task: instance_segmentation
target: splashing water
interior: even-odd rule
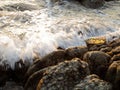
[[[102,7],[104,8],[98,9],[93,9],[95,10],[90,9],[86,9],[86,8],[80,5],[80,3],[73,1],[70,2],[66,0],[61,3],[62,2],[49,2],[52,0],[45,0],[47,1],[41,0],[31,0],[31,3],[39,6],[38,10],[28,11],[27,10],[22,12],[20,11],[10,11],[12,12],[4,11],[0,11],[0,65],[8,64],[13,69],[14,69],[14,65],[17,61],[21,60],[26,63],[26,62],[30,64],[32,63],[34,58],[36,57],[40,58],[53,51],[56,51],[58,47],[64,48],[64,49],[75,46],[85,46],[85,40],[91,37],[97,37],[102,36],[106,37],[107,41],[112,40],[114,36],[115,38],[119,38],[120,26],[120,13],[118,12],[120,3],[119,1],[112,6],[108,8]],[[43,5],[41,5],[41,2],[43,2]],[[28,3],[26,0],[24,2]],[[106,6],[108,5],[107,3]]]

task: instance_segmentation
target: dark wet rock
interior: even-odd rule
[[[120,46],[120,39],[115,39],[117,40],[114,40],[107,44],[111,47],[114,48]]]
[[[82,5],[83,5],[88,8],[98,8],[103,6],[105,2],[104,0],[81,0]]]
[[[112,83],[113,85],[113,89],[116,90],[120,90],[120,60],[118,61],[114,61],[109,67],[107,71],[106,78],[106,80]]]
[[[110,52],[112,49],[112,47],[104,47],[106,48],[101,48],[100,51],[105,52]]]
[[[16,82],[23,82],[25,74],[26,73],[28,68],[30,65],[27,66],[25,63],[24,64],[22,60],[19,61],[15,63],[15,67],[13,71],[13,75],[10,77]]]
[[[27,72],[25,76],[26,79],[35,72],[47,67],[52,66],[64,61],[65,59],[64,60],[65,56],[65,51],[63,50],[58,50],[60,51],[55,51],[47,55],[41,59],[36,61],[35,63],[34,61],[34,64],[30,66],[30,67]],[[26,83],[26,80],[25,81]]]
[[[38,84],[40,79],[42,78],[44,74],[50,67],[48,67],[43,69],[42,69],[38,71],[37,71],[30,76],[26,82],[24,86],[24,90],[36,90],[37,84]]]
[[[66,56],[66,59],[71,59],[76,57],[79,58],[83,59],[84,54],[88,51],[88,48],[83,46],[79,46],[81,47],[77,47],[69,48],[65,50],[67,58]]]
[[[4,87],[0,87],[0,90],[23,90],[23,86],[20,84],[16,83],[12,81],[7,81]]]
[[[12,72],[10,68],[11,67],[4,65],[6,66],[0,66],[0,86],[4,86],[7,80],[9,80],[10,76],[11,76],[11,72]]]
[[[111,62],[120,60],[120,54],[116,54],[118,55],[114,55],[111,59]]]
[[[20,11],[31,10],[29,11],[34,10],[38,9],[38,7],[34,5],[22,3],[17,3],[13,4],[7,5],[0,7],[1,12],[2,11],[4,10],[9,11]]]
[[[89,51],[99,51],[99,46],[97,45],[93,45],[88,47],[89,49]]]
[[[88,75],[90,74],[89,71],[88,64],[86,62],[79,60],[81,59],[76,58],[70,61],[67,61],[60,63],[57,65],[52,67],[45,72],[44,75],[39,82],[37,88],[37,90],[72,90],[76,84],[78,84],[80,81],[82,79]]]
[[[110,59],[111,57],[107,54],[103,52],[99,51],[89,51],[91,52],[87,52],[84,56],[84,57],[83,61],[84,59],[87,63],[88,62],[90,70],[92,74],[96,74],[100,76],[102,78],[104,78],[104,76],[106,72],[109,65]]]
[[[116,48],[111,50],[111,52],[110,52],[112,56],[116,54],[119,54],[120,52],[120,46],[116,47]]]
[[[93,75],[88,75],[88,76],[83,79],[85,80],[83,80],[78,84],[77,84],[73,90],[112,90],[112,88],[111,84],[105,81],[100,79],[99,76],[92,74]]]

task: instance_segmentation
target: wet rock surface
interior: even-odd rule
[[[90,74],[89,71],[88,64],[86,62],[82,61],[79,59],[76,58],[70,61],[66,61],[59,64],[55,66],[54,66],[46,71],[38,84],[37,89],[38,90],[52,90],[50,89],[54,90],[58,89],[62,90],[65,89],[70,90],[70,89],[72,90],[75,84],[76,84],[82,79],[86,76]]]
[[[81,2],[85,7],[92,8],[98,8],[102,7],[105,3],[105,1],[103,0],[81,0]]]
[[[40,55],[38,54],[44,54],[45,56],[40,59],[35,60],[35,61],[31,66],[24,62],[19,61],[15,63],[15,67],[14,70],[9,67],[9,65],[0,66],[0,86],[0,90],[23,90],[23,86],[25,90],[36,90],[36,86],[38,90],[42,89],[45,90],[53,89],[51,90],[57,89],[61,89],[65,88],[65,90],[74,89],[79,89],[88,87],[90,90],[92,86],[92,90],[96,88],[102,90],[111,90],[111,85],[108,83],[111,83],[113,87],[113,90],[120,90],[119,84],[120,82],[119,66],[120,54],[119,56],[120,51],[119,49],[120,43],[120,39],[116,40],[115,39],[119,37],[119,32],[117,32],[117,36],[112,35],[115,29],[119,31],[120,19],[119,18],[120,16],[118,11],[120,3],[118,2],[108,2],[104,4],[102,0],[92,0],[96,2],[90,3],[90,0],[84,0],[88,8],[85,8],[81,6],[75,6],[68,3],[65,7],[66,2],[62,3],[58,3],[62,5],[60,6],[58,5],[57,0],[53,0],[57,6],[53,6],[50,10],[54,9],[51,14],[56,17],[61,16],[54,22],[53,16],[51,21],[45,17],[44,20],[39,18],[43,15],[46,15],[42,12],[49,11],[45,9],[41,12],[35,12],[40,8],[47,7],[46,4],[47,2],[44,0],[35,0],[38,3],[34,6],[34,0],[33,0],[29,0],[30,4],[22,3],[11,3],[0,6],[1,11],[0,12],[0,36],[5,35],[10,37],[10,39],[14,40],[15,46],[19,49],[21,49],[17,47],[21,47],[25,45],[27,48],[22,48],[22,55],[20,52],[20,56],[28,55],[27,51],[31,52],[31,48],[36,48],[34,54]],[[67,34],[63,32],[61,36],[65,34],[66,37],[56,37],[58,40],[57,44],[59,48],[53,50],[56,50],[53,52],[50,51],[52,50],[42,46],[42,52],[48,49],[49,53],[46,54],[37,52],[40,48],[31,47],[31,43],[39,46],[37,47],[41,47],[41,43],[36,43],[31,40],[33,38],[37,39],[38,42],[45,36],[39,35],[39,30],[37,31],[35,27],[31,26],[38,25],[41,30],[41,26],[44,26],[43,22],[46,22],[46,20],[49,27],[54,34],[59,33],[53,29],[61,30],[62,29],[66,30]],[[84,39],[89,38],[92,36],[105,35],[104,29],[109,31],[110,37],[110,43],[108,42],[103,45],[93,45],[86,47],[78,47],[81,45],[81,41],[77,38],[73,38],[77,36]],[[86,71],[84,67],[83,63],[88,63],[90,71]],[[35,31],[31,34],[26,32],[27,29],[31,30],[30,25]],[[83,75],[87,72],[94,73],[99,76],[91,75],[92,76]],[[46,40],[45,43],[52,41],[56,45],[53,39],[49,41],[49,38],[43,39],[43,41]],[[31,60],[32,55],[29,53],[27,60]],[[76,47],[66,49],[69,45],[74,47],[74,42]],[[33,33],[37,33],[37,38],[33,37]],[[82,60],[71,60],[77,57]],[[72,30],[77,32],[70,34]],[[4,43],[3,37],[0,42]],[[98,8],[101,7],[100,9],[89,9],[92,8]],[[52,47],[51,44],[46,46],[48,47]],[[86,54],[86,58],[83,58],[84,54]],[[81,36],[85,34],[86,35],[84,38]],[[6,0],[1,0],[0,2],[4,2]],[[10,48],[11,52],[14,48]],[[27,43],[23,41],[31,42],[26,44]],[[85,26],[81,28],[82,24]],[[111,39],[113,39],[115,40],[111,42]],[[53,24],[49,24],[50,21]],[[57,28],[53,27],[57,25]],[[109,27],[113,25],[113,28]],[[6,44],[2,46],[8,46]],[[83,18],[81,22],[81,17]],[[111,24],[111,22],[114,23],[115,24]],[[51,34],[46,35],[51,36]],[[0,51],[3,49],[1,47]],[[85,21],[84,19],[83,17],[85,17]],[[104,24],[104,22],[108,24]],[[47,31],[47,33],[49,32],[51,31]],[[24,31],[25,29],[25,32],[21,32]],[[101,80],[104,79],[105,81]],[[100,4],[95,4],[98,3]],[[48,13],[50,12],[45,12]],[[43,29],[46,27],[42,28]],[[79,31],[82,30],[84,31]],[[26,57],[21,57],[24,58]],[[106,78],[105,76],[106,73]]]
[[[22,85],[12,81],[9,81],[5,83],[7,84],[3,87],[0,87],[0,90],[24,90],[23,86]]]
[[[90,70],[92,74],[96,74],[103,78],[104,78],[104,76],[109,65],[110,59],[111,57],[107,54],[103,52],[97,51],[89,51],[91,52],[87,52],[84,56],[84,57],[83,61],[84,59],[87,63],[88,62]]]
[[[73,90],[112,90],[112,85],[109,83],[105,81],[100,79],[99,76],[98,76],[94,74],[90,75],[89,75],[82,80],[79,84],[77,84]]]
[[[120,89],[120,60],[116,61],[114,61],[109,67],[107,71],[106,77],[107,78],[105,79],[113,84],[113,89],[118,90]]]

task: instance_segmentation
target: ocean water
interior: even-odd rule
[[[1,7],[0,16],[0,65],[4,66],[5,64],[9,65],[13,70],[14,68],[14,64],[20,60],[21,60],[27,65],[33,64],[32,63],[34,58],[41,58],[47,54],[48,54],[53,51],[57,51],[57,48],[60,47],[65,49],[70,47],[79,46],[84,46],[86,45],[85,40],[92,37],[105,37],[108,42],[114,39],[116,39],[120,37],[120,11],[119,13],[120,7],[120,1],[116,1],[106,2],[106,4],[102,7],[98,9],[89,9],[82,6],[79,2],[70,0],[56,1],[58,0],[0,0],[0,9]],[[16,4],[21,3],[23,3],[18,5],[20,6],[15,7],[11,7],[11,5]],[[20,11],[21,7],[20,5],[24,5],[22,7],[23,9],[27,8],[26,10]],[[35,7],[33,8],[30,7]]]

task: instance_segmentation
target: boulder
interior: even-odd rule
[[[120,90],[120,60],[118,61],[114,61],[109,67],[107,71],[106,78],[106,80],[112,83],[113,85],[113,90]]]
[[[31,75],[37,71],[38,71],[44,68],[55,65],[65,60],[64,57],[65,59],[65,51],[63,50],[57,50],[59,51],[55,51],[47,55],[41,59],[36,61],[37,62],[32,63],[34,64],[30,66],[25,75],[25,83],[26,81],[30,75]]]
[[[67,57],[64,59],[71,59],[76,57],[77,58],[83,59],[84,54],[88,51],[88,48],[83,46],[78,46],[80,47],[74,47],[66,49],[65,52]]]
[[[110,52],[112,49],[112,47],[104,47],[106,48],[101,48],[100,51],[105,52]]]
[[[120,46],[117,47],[111,50],[111,52],[110,52],[112,56],[116,54],[119,54],[120,52]]]
[[[88,65],[86,62],[79,60],[81,59],[76,58],[74,59],[70,60],[72,61],[67,61],[60,63],[57,65],[52,67],[45,72],[43,77],[40,80],[37,87],[37,90],[72,90],[76,84],[77,84],[85,77],[90,74],[89,70]]]
[[[100,76],[102,78],[104,78],[104,76],[106,72],[109,65],[110,59],[111,57],[107,54],[103,52],[99,51],[89,51],[91,52],[87,52],[84,56],[83,60],[85,60],[89,65],[90,70],[92,74],[96,74]]]
[[[120,60],[120,54],[116,54],[118,55],[114,55],[111,59],[111,64],[113,61],[117,61]]]
[[[105,2],[104,0],[81,0],[82,5],[83,5],[88,8],[94,8],[95,9],[103,6]]]
[[[113,48],[120,46],[120,39],[115,39],[117,40],[114,40],[108,43],[109,46]]]
[[[89,75],[82,80],[79,84],[77,84],[73,90],[112,90],[112,85],[109,83],[105,81],[100,79],[99,76],[98,76],[94,74],[90,75]]]
[[[10,66],[5,66],[7,65],[3,66],[0,66],[0,87],[5,85],[6,81],[9,80],[9,79],[11,75],[12,70],[8,67]]]
[[[45,72],[46,71],[50,68],[48,67],[43,69],[42,69],[38,71],[37,71],[30,76],[26,82],[24,86],[24,90],[36,90],[37,85],[39,82],[39,81],[43,76]]]
[[[97,51],[101,49],[102,48],[103,48],[107,47],[106,43],[106,39],[102,37],[98,37],[94,38],[90,38],[86,40],[86,42],[87,46],[90,51]]]
[[[24,64],[22,60],[19,60],[19,61],[15,63],[15,67],[12,74],[11,78],[16,82],[22,82],[23,83],[25,76],[25,72],[26,74],[28,67],[31,65],[27,65],[25,62]]]

